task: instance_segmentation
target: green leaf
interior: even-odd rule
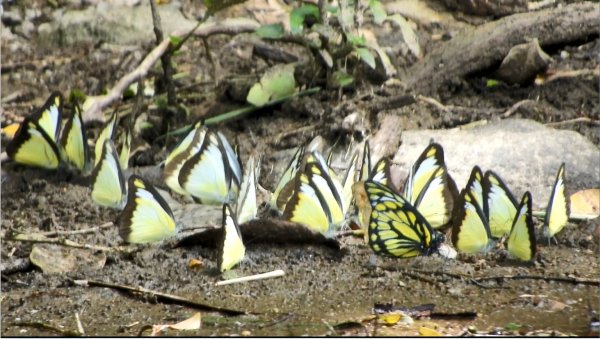
[[[176,47],[180,45],[183,39],[180,37],[171,35],[170,37],[169,35],[170,43],[171,45]]]
[[[494,87],[499,85],[499,81],[494,79],[488,79],[486,82],[486,87],[490,88],[493,87]]]
[[[374,20],[375,24],[380,24],[384,22],[385,21],[387,17],[387,13],[385,9],[379,0],[370,0],[369,3],[369,7],[371,10]]]
[[[206,15],[209,16],[219,11],[234,5],[239,4],[245,2],[245,0],[204,0],[203,2],[207,9],[207,11]]]
[[[305,4],[301,6],[292,10],[290,14],[290,29],[292,34],[298,34],[302,33],[305,21],[307,17],[312,16],[318,20],[316,21],[320,21],[320,16],[318,7],[312,4]]]
[[[522,326],[521,324],[513,323],[512,322],[505,325],[505,329],[512,331],[520,329]]]
[[[332,79],[335,84],[339,87],[342,88],[346,87],[350,85],[354,82],[354,78],[343,70],[338,70],[332,74]]]
[[[263,25],[256,30],[255,33],[260,37],[264,39],[278,39],[284,36],[284,29],[282,25],[278,23],[277,24],[273,24]]]
[[[362,60],[373,69],[375,69],[376,68],[376,64],[374,55],[368,49],[364,48],[354,48],[357,53],[360,59]]]
[[[295,89],[294,66],[290,64],[291,65],[278,65],[270,69],[262,76],[260,81],[252,86],[247,96],[247,101],[256,106],[262,106],[269,101],[278,99],[289,95],[293,93]]]
[[[366,39],[362,36],[360,36],[352,34],[348,34],[347,37],[348,41],[354,46],[364,46],[366,43]]]

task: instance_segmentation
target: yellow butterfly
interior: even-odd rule
[[[59,135],[62,112],[62,96],[58,93],[53,93],[46,102],[43,107],[30,116],[25,118],[16,132],[14,137],[7,145],[6,150],[8,157],[18,163],[26,165],[50,169],[54,169],[58,168],[61,159],[57,141]]]
[[[122,209],[125,204],[126,187],[117,152],[111,139],[105,139],[104,144],[100,158],[100,162],[97,164],[92,173],[92,190],[91,195],[93,200],[100,205],[116,209]]]
[[[238,223],[229,205],[224,203],[223,208],[223,218],[222,233],[217,261],[217,265],[221,273],[222,272],[229,270],[242,261],[245,255],[245,247],[242,240],[241,232],[239,228]]]
[[[544,236],[550,238],[562,230],[567,223],[570,213],[570,208],[569,201],[566,196],[565,189],[565,163],[563,162],[559,168],[546,210],[543,229]]]
[[[116,132],[117,120],[117,114],[116,109],[111,116],[109,120],[102,129],[96,141],[94,152],[95,157],[94,166],[96,166],[102,157],[102,153],[104,142],[108,139],[113,140]]]
[[[181,187],[200,203],[217,205],[230,202],[234,200],[238,193],[242,175],[241,169],[238,158],[233,149],[222,134],[218,132],[214,132],[209,130],[204,138],[201,148],[184,163],[180,170],[178,179]]]
[[[365,181],[369,179],[371,173],[372,165],[370,155],[370,147],[368,141],[365,141],[362,160],[359,175],[359,181]]]
[[[126,170],[129,166],[129,160],[131,148],[131,130],[128,129],[124,132],[123,137],[122,147],[119,156],[119,161],[121,166],[123,170]]]
[[[509,233],[517,210],[517,202],[513,195],[498,175],[489,170],[485,173],[483,182],[484,196],[484,213],[487,217],[490,230],[492,237],[498,239]]]
[[[510,257],[523,261],[529,261],[535,258],[536,250],[536,243],[535,230],[532,219],[532,204],[530,191],[525,193],[517,209],[517,213],[507,240],[507,249]]]
[[[271,196],[270,203],[270,208],[281,213],[289,200],[294,189],[294,179],[301,166],[301,163],[304,157],[304,146],[300,146],[288,164],[284,172],[280,178]]]
[[[128,180],[129,191],[126,205],[116,222],[119,227],[119,234],[127,243],[148,243],[161,241],[174,236],[177,232],[178,228],[174,219],[173,213],[169,206],[162,196],[157,192],[155,188],[140,177],[136,175],[132,175]]]
[[[412,167],[409,175],[405,183],[404,192],[404,196],[413,206],[417,208],[433,228],[441,228],[449,223],[451,218],[455,199],[458,194],[456,185],[448,173],[444,160],[443,148],[438,143],[431,143],[423,152]]]
[[[419,211],[410,204],[406,199],[392,191],[389,187],[373,181],[357,182],[353,187],[356,204],[361,211],[365,225],[368,230],[368,244],[377,255],[404,258],[409,258],[421,255],[428,255],[436,251],[444,241],[444,236],[433,229]]]
[[[206,132],[206,128],[202,127],[202,123],[198,122],[169,154],[166,159],[163,173],[163,177],[168,187],[172,190],[182,195],[189,195],[189,193],[184,190],[179,183],[179,177],[180,171],[186,161],[199,151],[202,146]]]
[[[290,199],[287,203],[283,215],[284,219],[299,223],[326,236],[331,236],[333,231],[344,223],[345,215],[341,195],[340,196],[341,188],[335,186],[327,170],[323,169],[322,164],[315,162],[311,162],[306,165],[306,170],[297,173],[295,180],[294,191]]]
[[[487,219],[482,206],[484,202],[483,183],[483,176],[479,167],[475,166],[472,171],[466,186],[461,192],[457,201],[453,215],[452,240],[454,246],[459,252],[468,253],[484,253],[489,251],[493,245],[492,237]]]
[[[62,158],[73,166],[77,168],[84,173],[88,171],[91,164],[90,160],[89,146],[88,148],[86,131],[81,114],[81,109],[76,105],[72,115],[68,121],[62,133],[61,140]]]
[[[256,183],[260,164],[255,164],[255,160],[253,156],[251,156],[248,161],[247,166],[240,189],[236,203],[236,210],[237,220],[239,224],[243,224],[248,221],[256,219],[257,215],[256,187]]]

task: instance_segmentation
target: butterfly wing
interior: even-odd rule
[[[163,172],[163,177],[168,187],[172,190],[182,195],[189,195],[189,193],[183,189],[179,182],[180,171],[186,161],[199,151],[203,144],[206,133],[206,129],[202,127],[200,123],[197,123],[171,152],[166,158],[165,165]]]
[[[382,157],[375,165],[370,173],[368,180],[376,182],[386,186],[391,187],[392,183],[390,173],[390,161],[388,157]]]
[[[545,237],[552,237],[563,229],[566,224],[567,224],[570,212],[570,208],[569,201],[566,196],[565,189],[565,163],[563,162],[559,168],[547,208],[546,209],[546,214],[544,222],[543,230]]]
[[[60,161],[59,149],[50,136],[35,121],[25,118],[19,127],[14,137],[8,144],[6,148],[7,155],[13,160],[18,163],[26,165],[50,169],[54,169],[58,168]]]
[[[487,220],[482,209],[483,197],[483,191],[482,184],[483,176],[479,167],[475,166],[472,171],[469,179],[466,188],[462,190],[457,202],[454,212],[452,234],[452,240],[453,244],[458,251],[465,253],[484,253],[488,251],[493,244]]]
[[[42,107],[31,116],[31,120],[36,122],[42,130],[44,130],[53,142],[57,145],[59,138],[63,107],[63,100],[62,95],[58,92],[53,92]]]
[[[351,204],[352,200],[352,186],[354,183],[357,161],[357,155],[355,154],[351,159],[346,173],[344,179],[342,183],[342,197],[344,204],[344,212],[347,212]]]
[[[99,163],[97,164],[92,173],[92,190],[91,195],[93,200],[100,205],[116,209],[122,209],[125,203],[126,188],[124,179],[120,165],[117,152],[111,139],[105,139]]]
[[[536,243],[535,230],[532,219],[532,214],[531,205],[532,207],[531,194],[526,191],[517,209],[517,211],[511,230],[507,240],[507,249],[511,257],[523,261],[530,261],[535,257],[536,251]]]
[[[78,169],[83,172],[87,172],[90,165],[90,157],[89,148],[87,142],[87,135],[81,114],[81,110],[79,106],[76,106],[62,133],[61,140],[62,153],[65,160]]]
[[[200,150],[193,155],[185,162],[180,171],[179,178],[179,183],[183,189],[198,201],[205,204],[216,205],[222,204],[231,201],[233,196],[230,191],[231,173],[227,165],[227,155],[223,153],[223,147],[217,134],[208,130]]]
[[[324,198],[321,193],[311,180],[308,174],[302,172],[298,172],[294,180],[295,184],[295,188],[290,200],[286,203],[283,215],[283,219],[302,224],[312,230],[320,233],[326,235],[330,234],[330,227],[331,213],[329,210]]]
[[[123,135],[123,139],[120,153],[119,154],[119,158],[120,164],[123,170],[127,169],[129,165],[129,160],[131,148],[131,132],[128,128]]]
[[[492,237],[496,238],[500,238],[509,233],[517,210],[517,204],[516,200],[508,188],[497,174],[492,171],[486,171],[483,182],[484,190],[484,214],[488,216],[488,221]]]
[[[453,209],[455,197],[459,194],[454,182],[448,173],[444,160],[443,148],[438,143],[431,143],[424,151],[413,166],[411,172],[405,183],[404,195],[409,202],[418,209],[433,228],[441,228],[450,221]]]
[[[254,157],[251,156],[248,161],[236,203],[236,213],[238,217],[238,223],[241,224],[251,220],[256,219],[257,213],[256,188],[256,175],[257,171]]]
[[[94,148],[95,152],[94,151],[95,158],[94,165],[97,165],[102,157],[102,153],[104,142],[108,139],[113,140],[114,136],[116,132],[117,120],[117,113],[118,112],[114,111],[109,120],[102,129],[98,137]]]
[[[372,166],[370,154],[370,147],[368,141],[365,141],[364,147],[363,150],[363,155],[360,170],[360,174],[359,181],[365,181],[369,179],[371,172]]]
[[[443,240],[443,236],[434,231],[422,215],[405,199],[392,191],[389,187],[373,181],[366,181],[364,185],[364,193],[368,198],[370,209],[368,231],[368,243],[375,253],[379,255],[403,258],[408,258],[420,255],[428,255],[437,249]],[[362,207],[363,211],[368,212],[369,208]]]
[[[138,176],[132,175],[128,180],[129,192],[127,198],[127,203],[116,223],[119,227],[119,234],[127,243],[147,243],[161,241],[176,235],[177,229],[173,214],[167,203],[154,187]]]
[[[283,211],[294,190],[294,179],[300,167],[301,162],[304,156],[304,146],[300,146],[295,153],[279,180],[271,197],[270,204],[270,209],[277,211]]]
[[[229,270],[242,261],[245,255],[245,247],[242,240],[241,232],[235,217],[228,204],[223,204],[223,217],[222,234],[217,261],[217,265],[222,273],[223,272]]]

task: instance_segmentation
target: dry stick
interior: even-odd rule
[[[566,124],[582,122],[587,123],[594,125],[600,125],[600,120],[592,119],[588,117],[577,117],[579,118],[570,119],[562,121],[547,123],[544,125],[552,127],[559,126]]]
[[[77,313],[76,311],[75,316],[77,325],[77,329],[80,335],[85,335],[85,331],[84,331],[79,315],[78,311]]]
[[[243,277],[226,280],[220,281],[215,283],[215,286],[219,286],[231,284],[236,283],[246,282],[250,281],[266,279],[276,277],[284,276],[285,272],[282,270],[277,270],[269,272]]]
[[[47,330],[54,331],[65,337],[76,337],[80,336],[80,334],[74,331],[60,329],[60,328],[47,324],[40,322],[14,322],[7,325],[11,326],[26,327],[30,327]]]
[[[160,298],[167,303],[171,303],[207,311],[218,312],[230,316],[246,314],[251,312],[236,310],[218,307],[198,302],[182,297],[175,295],[152,290],[141,287],[137,287],[93,280],[72,280],[73,284],[94,287],[105,287],[120,290],[122,291],[149,294],[156,298],[157,302]]]
[[[36,233],[39,235],[46,236],[46,237],[60,235],[71,235],[80,234],[93,233],[100,230],[101,229],[107,228],[114,227],[114,226],[113,222],[107,222],[107,223],[97,226],[85,229],[66,231],[52,231],[40,233]]]
[[[167,50],[170,44],[170,39],[166,38],[147,55],[137,68],[120,79],[110,90],[106,95],[102,95],[94,98],[91,105],[87,108],[83,115],[84,121],[97,120],[104,120],[101,111],[120,99],[122,94],[127,87],[134,82],[146,76],[148,72],[156,62]],[[248,19],[230,19],[228,20],[223,20],[217,23],[212,23],[199,26],[187,31],[177,31],[172,33],[172,36],[182,37],[193,32],[194,35],[204,37],[216,34],[228,34],[232,35],[242,33],[253,32],[260,26],[256,21]]]
[[[54,238],[48,238],[40,234],[33,233],[31,234],[18,234],[11,237],[7,237],[3,240],[10,241],[15,241],[35,243],[43,243],[54,244],[67,247],[82,249],[87,249],[95,251],[108,252],[118,252],[128,254],[132,253],[138,250],[137,247],[120,246],[116,247],[111,247],[101,246],[86,244],[80,244],[75,242],[68,239]]]
[[[529,99],[525,99],[518,102],[511,106],[503,115],[504,118],[508,118],[522,106],[526,104],[534,104],[537,102],[536,101]]]
[[[167,99],[168,105],[173,107],[177,105],[177,100],[175,92],[175,89],[172,77],[173,71],[171,64],[171,57],[172,49],[170,43],[167,48],[161,57],[161,61],[163,70],[163,74],[164,80],[166,84],[167,90]],[[164,35],[162,31],[161,19],[156,7],[156,0],[149,0],[151,9],[154,29],[154,31],[157,40],[157,44],[160,44],[164,39]]]

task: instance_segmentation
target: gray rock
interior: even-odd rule
[[[566,184],[569,195],[581,189],[600,187],[600,149],[580,134],[572,131],[548,128],[541,124],[530,120],[508,119],[467,128],[458,128],[447,130],[411,130],[403,131],[402,144],[395,156],[392,176],[396,185],[402,184],[408,173],[410,167],[432,139],[443,146],[447,166],[459,189],[465,186],[473,166],[478,164],[483,171],[491,169],[501,176],[518,201],[527,189],[532,193],[535,209],[546,207],[558,168],[562,162],[566,163]]]
[[[91,6],[81,10],[70,10],[62,14],[55,12],[55,20],[51,23],[39,25],[38,31],[40,41],[45,41],[49,43],[57,43],[61,45],[71,45],[84,42],[93,43],[100,41],[117,44],[130,45],[138,45],[155,39],[150,6],[145,0],[138,6],[117,5],[100,1],[97,6]],[[181,12],[179,3],[174,1],[169,4],[158,6],[162,24],[163,33],[167,36],[174,31],[194,28],[196,21],[185,18]]]

